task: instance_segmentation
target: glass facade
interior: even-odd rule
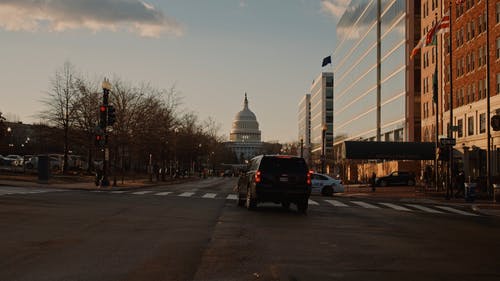
[[[413,77],[407,73],[407,60],[409,56],[408,43],[407,24],[412,21],[406,16],[415,17],[408,11],[407,0],[382,0],[380,14],[380,39],[377,35],[377,0],[352,0],[337,26],[337,36],[340,42],[333,55],[334,72],[336,77],[334,88],[334,113],[335,145],[347,140],[377,140],[377,129],[380,129],[380,141],[409,141],[406,121],[408,117],[407,100],[408,77]],[[380,40],[380,82],[377,78],[378,61],[377,56],[377,47],[378,39]],[[380,104],[377,103],[377,89],[380,85]],[[378,123],[377,110],[380,106],[380,124]]]
[[[333,73],[323,72],[312,84],[310,91],[310,116],[311,120],[310,125],[310,131],[311,149],[313,154],[320,154],[322,145],[322,134],[323,126],[326,124],[328,128],[325,135],[325,153],[328,155],[333,145],[333,77]]]

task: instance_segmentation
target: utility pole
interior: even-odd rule
[[[486,75],[486,88],[487,108],[486,112],[487,116],[486,115],[487,125],[487,150],[486,161],[487,161],[486,165],[487,173],[486,184],[488,192],[491,192],[494,202],[495,198],[494,190],[492,190],[491,179],[491,121],[491,117],[490,88],[490,57],[489,22],[489,5],[488,1],[484,1],[486,8],[485,7],[486,15]]]

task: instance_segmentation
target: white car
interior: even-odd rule
[[[311,178],[311,184],[312,188],[311,190],[312,194],[320,194],[324,196],[331,196],[335,193],[339,193],[344,192],[344,187],[341,180],[335,179],[327,175],[323,174],[316,173],[312,173]]]

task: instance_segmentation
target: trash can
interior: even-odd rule
[[[476,195],[475,191],[477,184],[478,183],[465,183],[465,191],[464,189],[465,201],[468,202],[473,202],[475,199]]]
[[[38,158],[38,182],[44,184],[48,184],[48,181],[50,176],[49,161],[49,157],[46,155],[39,155]]]

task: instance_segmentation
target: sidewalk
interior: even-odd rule
[[[144,179],[124,180],[122,184],[121,179],[117,179],[116,186],[113,186],[113,178],[110,179],[110,186],[106,187],[99,187],[95,185],[93,176],[79,176],[57,177],[51,178],[47,184],[39,183],[36,177],[27,175],[9,176],[2,175],[0,178],[0,188],[3,186],[22,187],[29,188],[51,188],[77,190],[122,190],[135,189],[156,186],[173,184],[196,180],[196,178],[168,179],[165,181],[156,181],[150,182],[149,179]]]
[[[399,200],[403,202],[414,202],[432,204],[442,204],[459,206],[469,208],[474,211],[489,215],[500,216],[500,202],[493,202],[492,200],[482,199],[477,199],[472,202],[466,202],[464,198],[453,198],[449,200],[445,200],[445,192],[435,192],[437,191],[427,189],[426,191],[418,187],[412,186],[376,187],[376,191],[372,191],[372,187],[366,184],[353,184],[349,185],[345,185],[345,192],[340,196],[349,197],[354,197],[382,199]]]

